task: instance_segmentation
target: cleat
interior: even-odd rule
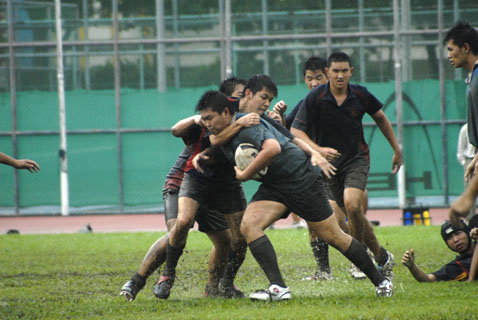
[[[375,288],[377,296],[390,297],[393,295],[393,286],[392,282],[388,279],[386,279]]]
[[[168,299],[172,287],[173,287],[175,276],[163,276],[165,275],[161,276],[157,283],[154,287],[153,292],[155,296],[159,299]]]
[[[290,291],[288,287],[283,288],[275,284],[273,284],[266,290],[259,290],[254,292],[250,294],[249,298],[254,301],[273,301],[290,300],[291,296]]]
[[[235,299],[240,298],[245,298],[246,296],[243,292],[234,285],[230,286],[226,286],[221,282],[220,282],[218,287],[220,296],[224,297],[225,298]]]
[[[322,271],[318,271],[313,275],[307,276],[301,279],[301,280],[306,281],[315,281],[324,280],[329,281],[333,280],[333,277],[331,272]]]
[[[349,272],[353,279],[360,280],[367,278],[367,277],[358,267],[353,264],[351,264],[351,268],[350,268]]]
[[[393,254],[387,251],[388,255],[388,258],[386,262],[383,266],[378,265],[377,267],[380,273],[385,277],[391,280],[394,278],[393,270],[393,266],[395,265],[394,261],[394,257]]]
[[[142,287],[137,284],[132,280],[130,280],[125,283],[120,292],[120,295],[125,297],[128,302],[134,300],[137,294],[142,288]]]
[[[305,221],[301,220],[299,222],[295,223],[294,222],[291,226],[291,228],[301,229],[307,227],[307,223]]]
[[[203,294],[204,297],[209,298],[217,298],[221,296],[218,288],[217,287],[215,288],[210,287],[207,283],[205,289],[205,290]]]

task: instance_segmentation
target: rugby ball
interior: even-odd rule
[[[248,166],[254,159],[257,155],[259,151],[255,147],[253,144],[247,143],[241,143],[237,148],[235,152],[235,162],[237,167],[242,170],[245,170]],[[251,179],[257,180],[261,180],[263,176],[265,176],[267,172],[267,167],[266,167],[254,175]]]

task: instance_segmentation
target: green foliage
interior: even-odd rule
[[[328,282],[311,282],[301,281],[302,277],[313,272],[315,268],[306,230],[271,230],[266,232],[275,247],[283,274],[292,291],[293,301],[277,303],[253,303],[247,299],[239,300],[207,299],[201,297],[206,282],[207,258],[211,245],[206,236],[198,232],[190,232],[188,244],[178,268],[178,278],[169,300],[159,302],[153,295],[151,289],[158,274],[151,276],[146,286],[134,302],[127,303],[118,294],[121,287],[137,269],[147,249],[162,233],[131,233],[51,235],[0,235],[0,319],[26,318],[73,319],[201,319],[443,319],[474,319],[476,315],[476,302],[477,284],[450,282],[425,284],[416,282],[400,261],[403,250],[415,248],[417,264],[427,272],[434,271],[453,258],[453,254],[444,244],[440,236],[438,227],[382,227],[376,228],[376,233],[382,244],[394,253],[397,265],[395,269],[395,295],[389,299],[376,297],[372,284],[368,280],[354,281],[348,275],[349,262],[335,250],[330,249],[331,263],[335,280]],[[246,293],[267,286],[267,279],[249,252],[235,282]]]

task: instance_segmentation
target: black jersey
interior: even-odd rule
[[[303,101],[291,126],[307,133],[309,137],[321,147],[330,147],[335,149],[342,154],[333,164],[338,170],[351,161],[362,160],[368,164],[369,162],[369,150],[364,138],[362,119],[365,113],[372,115],[382,108],[382,103],[371,94],[365,87],[357,85],[349,85],[348,90],[348,96],[339,108],[334,97],[330,91],[329,82],[312,90]]]
[[[231,167],[221,151],[217,148],[212,147],[209,138],[209,132],[204,128],[198,125],[194,125],[190,131],[196,138],[197,142],[192,146],[192,150],[185,166],[184,171],[205,185],[212,185],[217,187],[219,185],[228,190],[233,189],[240,188],[240,182],[235,177],[235,170]],[[197,154],[208,148],[211,147],[210,157],[212,162],[210,163],[201,164],[203,171],[203,173],[198,172],[193,166],[192,161]]]
[[[447,264],[440,269],[432,273],[436,277],[437,281],[447,281],[451,280],[464,281],[468,279],[470,266],[471,266],[472,254],[462,255],[458,256],[452,261]]]

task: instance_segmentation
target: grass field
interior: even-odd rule
[[[123,233],[43,235],[0,235],[0,319],[87,319],[331,319],[478,319],[478,282],[470,284],[454,282],[425,284],[416,282],[406,268],[399,263],[404,250],[414,247],[418,265],[428,272],[434,271],[453,258],[454,254],[448,250],[440,236],[438,227],[411,226],[407,227],[377,227],[376,233],[381,242],[394,254],[397,265],[395,269],[395,295],[390,298],[377,298],[372,284],[367,280],[352,280],[347,273],[349,262],[336,251],[331,248],[331,264],[335,280],[328,282],[309,282],[299,280],[314,271],[314,261],[309,244],[306,230],[272,230],[266,231],[276,249],[283,275],[293,294],[293,300],[279,303],[264,303],[252,302],[247,299],[231,300],[201,298],[206,279],[207,257],[211,245],[206,236],[198,232],[190,233],[187,247],[178,267],[176,284],[168,301],[160,301],[153,296],[152,287],[158,275],[153,275],[135,301],[127,303],[118,293],[122,285],[134,273],[150,245],[162,234],[158,233]],[[267,278],[249,253],[235,283],[246,293],[267,287]]]

